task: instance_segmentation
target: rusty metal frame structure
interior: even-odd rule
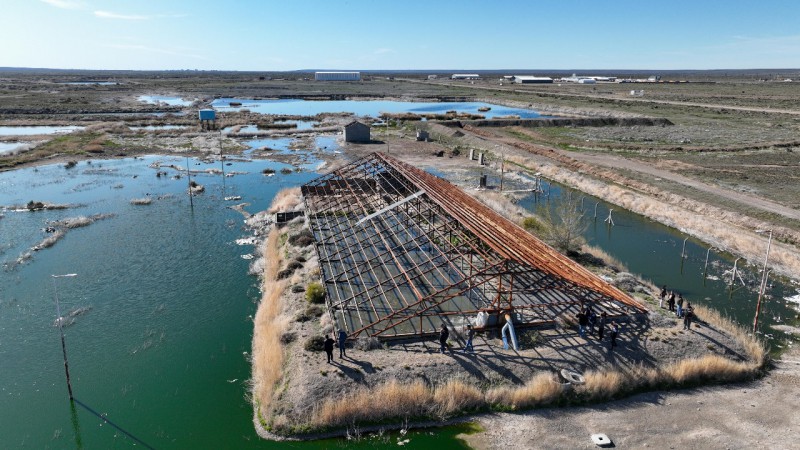
[[[640,313],[645,311],[637,301],[548,246],[447,181],[381,153],[374,153],[301,186],[308,221],[315,238],[327,306],[338,326],[354,337],[364,334],[382,339],[405,338],[436,333],[442,322],[458,327],[480,312],[488,312],[489,326],[502,323],[506,314],[512,314],[518,327],[553,323],[558,316],[574,314],[587,302],[612,316]]]

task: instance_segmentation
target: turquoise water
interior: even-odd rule
[[[83,129],[85,127],[79,126],[0,126],[0,136],[12,136],[33,135],[70,133],[70,132]]]
[[[29,142],[0,142],[0,155],[13,152],[31,143]]]
[[[146,158],[83,162],[70,170],[58,165],[0,173],[0,262],[9,263],[0,274],[0,435],[5,448],[131,448],[135,442],[76,404],[73,410],[68,399],[58,331],[53,325],[55,317],[54,288],[59,296],[63,315],[78,308],[91,308],[64,330],[75,397],[153,448],[267,448],[380,448],[408,438],[415,448],[465,448],[454,437],[462,427],[365,437],[357,442],[337,439],[306,443],[275,443],[258,439],[252,425],[252,406],[246,398],[253,316],[260,296],[256,278],[247,275],[249,261],[241,257],[252,252],[252,247],[236,245],[237,239],[247,236],[242,215],[227,207],[226,196],[240,195],[251,213],[265,209],[280,189],[299,185],[318,175],[311,171],[283,175],[279,170],[289,165],[266,161],[235,161],[224,170],[249,173],[223,178],[217,175],[193,174],[191,178],[206,187],[206,192],[195,197],[193,210],[185,193],[187,178],[173,179],[174,169],[165,169],[169,176],[157,178],[152,162],[185,166],[186,158],[150,156]],[[48,235],[44,230],[52,220],[109,213],[115,215],[82,228],[71,229],[55,246],[37,252],[25,263],[14,265],[16,258]],[[30,212],[12,209],[33,200],[72,205],[71,209]],[[192,172],[220,166],[189,159]],[[131,205],[131,198],[153,197],[151,205]],[[54,280],[52,274],[78,273],[76,277]],[[261,170],[268,167],[279,172],[273,177],[262,176]],[[317,164],[311,157],[303,167],[313,169]]]
[[[539,113],[530,109],[515,108],[480,102],[411,102],[376,100],[372,101],[363,100],[321,101],[291,99],[269,100],[259,100],[232,98],[215,99],[212,105],[215,109],[222,111],[237,111],[245,108],[252,112],[264,114],[312,116],[322,113],[337,113],[348,112],[360,116],[367,116],[378,117],[383,112],[392,113],[442,114],[448,111],[455,110],[461,113],[481,114],[488,118],[509,115],[517,115],[523,118],[534,118],[541,117]],[[230,107],[229,102],[240,102],[242,106]],[[477,110],[482,107],[490,107],[490,111],[482,112]]]

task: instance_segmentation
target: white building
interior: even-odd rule
[[[453,74],[450,79],[456,80],[460,80],[458,79],[465,80],[478,79],[480,78],[479,74]]]
[[[553,79],[550,77],[525,76],[520,75],[512,76],[514,82],[520,84],[546,84],[553,83]]]
[[[329,71],[327,72],[315,72],[315,81],[358,81],[361,79],[360,72]]]

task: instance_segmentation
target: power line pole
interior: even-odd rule
[[[63,330],[63,319],[61,315],[59,298],[57,292],[56,278],[74,277],[78,274],[72,273],[73,274],[55,275],[51,275],[53,280],[54,294],[57,311],[57,321],[60,333],[61,344],[66,378],[70,402],[74,400],[70,377],[67,354],[66,351],[65,338]]]

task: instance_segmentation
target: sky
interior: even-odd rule
[[[0,67],[132,70],[209,70],[286,71],[308,69],[354,70],[419,70],[583,69],[680,70],[783,68],[800,68],[800,1],[630,0],[495,1],[467,0],[280,0],[0,0],[3,28],[0,37]]]

